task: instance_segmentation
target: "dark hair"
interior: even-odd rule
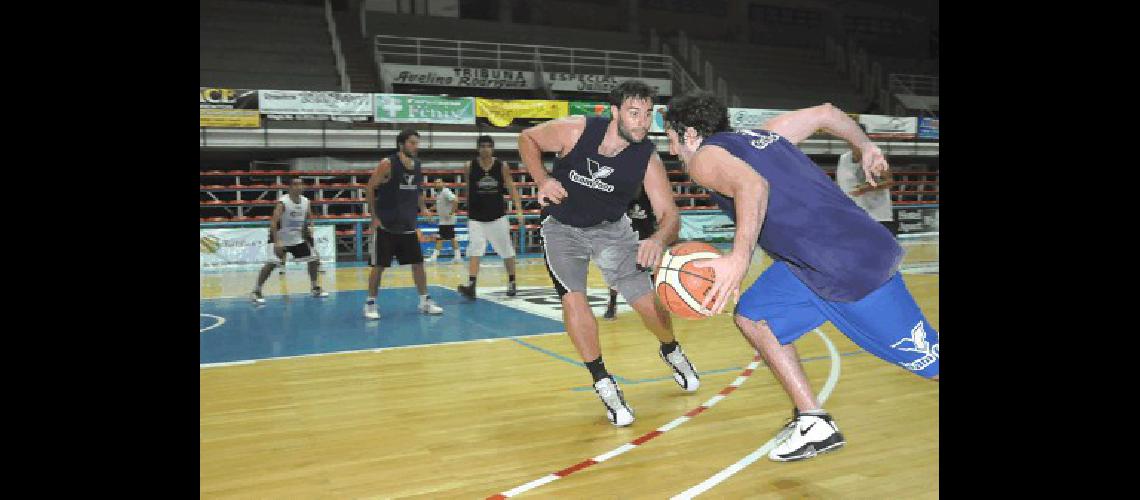
[[[638,80],[627,80],[613,88],[609,95],[609,101],[612,105],[620,107],[627,99],[634,98],[641,100],[649,100],[651,103],[656,94],[653,88],[642,81]]]
[[[491,136],[485,135],[480,135],[477,140],[477,148],[483,144],[490,144],[494,148],[494,142]]]
[[[726,106],[717,99],[713,93],[705,91],[695,91],[688,94],[674,98],[669,104],[665,119],[668,127],[674,129],[683,139],[686,127],[693,127],[702,138],[710,136],[715,133],[730,130],[730,123]]]
[[[403,146],[409,137],[413,136],[420,137],[419,133],[413,129],[403,129],[397,136],[397,146]]]

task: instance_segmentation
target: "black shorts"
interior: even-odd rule
[[[416,233],[395,233],[387,231],[381,228],[377,228],[373,236],[373,243],[370,247],[370,266],[380,266],[386,268],[391,267],[393,256],[397,259],[400,265],[418,264],[423,262],[422,250]]]
[[[290,246],[284,246],[283,249],[284,253],[290,254],[295,259],[299,259],[309,257],[312,255],[312,238],[305,236],[302,243]],[[274,241],[272,235],[268,240],[270,247],[270,252],[273,252],[273,245]]]
[[[651,224],[643,223],[639,223],[635,220],[632,224],[633,229],[638,236],[639,241],[647,239],[653,234],[654,230]]]
[[[438,234],[437,238],[440,240],[451,240],[455,239],[455,225],[438,225]]]

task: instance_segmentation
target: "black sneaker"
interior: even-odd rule
[[[616,302],[610,302],[603,316],[604,319],[609,320],[616,320]]]
[[[517,290],[516,283],[514,282],[510,282],[506,294],[509,297],[513,297],[517,295]]]
[[[322,288],[318,286],[311,289],[311,295],[315,298],[324,298],[329,296],[328,292],[322,290]]]
[[[475,287],[468,285],[458,285],[457,289],[459,293],[468,298],[474,300],[475,298]]]

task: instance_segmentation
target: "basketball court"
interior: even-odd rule
[[[484,258],[477,301],[464,300],[453,287],[466,277],[466,263],[427,263],[429,291],[445,312],[437,317],[419,314],[409,267],[385,271],[379,297],[381,320],[366,320],[361,313],[369,268],[350,264],[327,270],[321,279],[331,296],[321,299],[308,296],[308,276],[301,268],[272,276],[263,289],[268,303],[256,307],[246,298],[257,270],[200,274],[200,494],[210,497],[430,498],[520,496],[651,498],[802,497],[934,498],[938,489],[938,386],[863,352],[828,323],[796,342],[807,375],[847,439],[845,448],[803,462],[775,463],[765,458],[770,442],[791,414],[791,401],[732,324],[730,313],[699,321],[674,319],[676,335],[703,379],[697,393],[682,393],[656,351],[657,342],[623,301],[616,321],[598,321],[607,366],[621,386],[638,419],[630,427],[614,428],[606,419],[591,382],[562,326],[558,301],[540,256],[519,259],[517,297],[505,296],[506,275],[498,258]],[[905,240],[904,280],[932,325],[938,327],[938,245],[936,237]],[[599,271],[591,266],[588,293],[599,319],[609,297]],[[744,285],[750,284],[771,261],[757,253]]]

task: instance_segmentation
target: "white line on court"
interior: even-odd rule
[[[200,316],[210,317],[216,319],[217,321],[216,323],[205,328],[200,329],[200,333],[203,333],[207,331],[220,326],[225,323],[225,319],[223,317],[215,315],[204,313],[200,313]]]
[[[486,339],[480,339],[412,345],[375,348],[300,355],[264,358],[214,363],[200,363],[200,369],[240,365],[246,365],[264,361],[271,361],[315,357],[371,352],[378,353],[389,350],[409,349],[480,342],[487,342],[565,334],[566,332],[550,332],[544,333]]]
[[[730,466],[724,469],[697,485],[690,488],[675,496],[670,500],[688,500],[707,491],[767,454],[780,442],[783,431],[762,446]],[[818,395],[818,399],[821,406],[827,400],[837,383],[840,372],[840,357],[834,345],[822,331],[815,328],[814,332],[822,338],[828,349],[831,360],[831,366],[829,376],[823,388]]]

